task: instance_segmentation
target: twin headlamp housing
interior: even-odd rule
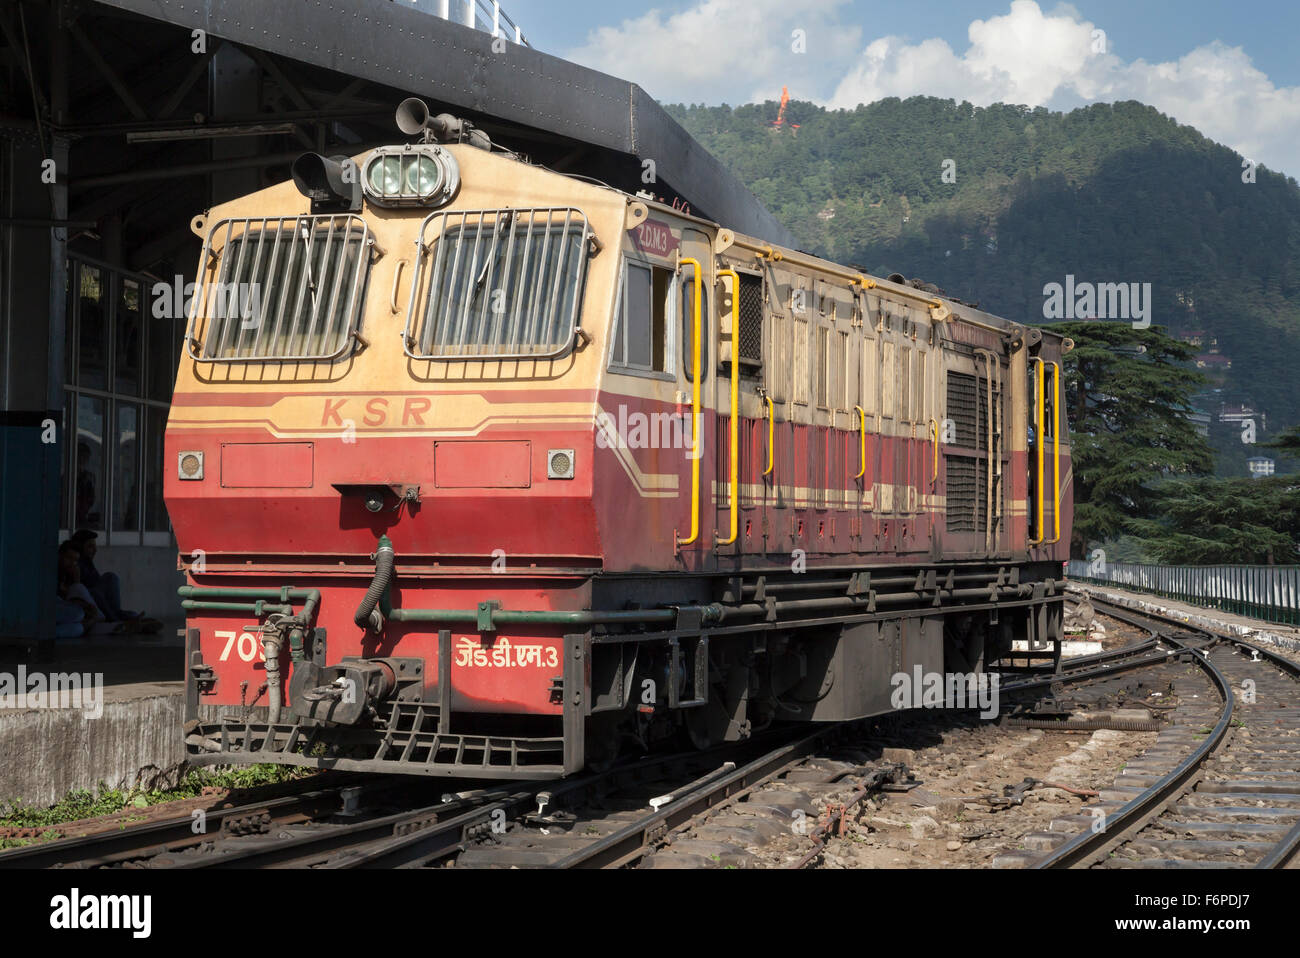
[[[446,150],[436,144],[408,144],[382,147],[375,149],[364,162],[361,185],[367,199],[375,205],[386,207],[437,207],[449,202],[456,194],[460,181],[458,165],[454,157]]]

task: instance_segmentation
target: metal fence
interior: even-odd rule
[[[1174,566],[1070,560],[1066,574],[1073,580],[1143,592],[1278,623],[1300,625],[1300,566],[1255,566],[1235,565],[1213,566]]]
[[[529,45],[519,27],[501,8],[499,0],[393,0],[421,11],[487,32],[494,36],[502,36],[509,40],[522,45]]]

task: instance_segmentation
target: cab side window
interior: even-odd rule
[[[693,381],[693,371],[694,357],[693,351],[694,313],[694,286],[692,274],[688,270],[683,272],[680,284],[682,360],[686,381]],[[707,286],[701,286],[701,381],[707,379],[709,366],[709,298]]]
[[[648,372],[672,372],[669,340],[671,327],[669,320],[672,310],[673,273],[669,269],[628,261],[625,267],[610,365]]]

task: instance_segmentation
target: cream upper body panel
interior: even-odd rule
[[[220,361],[206,361],[202,343],[216,329],[197,293],[188,326],[189,346],[199,358],[184,352],[176,390],[183,392],[194,388],[244,390],[257,384],[347,383],[349,390],[451,383],[490,382],[504,389],[533,389],[563,380],[565,386],[597,384],[615,289],[620,243],[627,225],[630,200],[624,194],[469,146],[443,146],[459,165],[460,185],[451,201],[435,210],[422,207],[391,208],[376,205],[366,198],[357,214],[335,214],[339,231],[349,224],[355,235],[365,232],[368,258],[362,266],[355,342],[332,361]],[[488,211],[481,221],[488,229],[496,223],[495,212],[545,209],[572,209],[574,224],[583,219],[594,241],[588,245],[577,320],[584,335],[553,358],[472,359],[412,358],[402,344],[413,302],[412,285],[418,275],[425,292],[436,260],[432,247],[442,220],[474,228],[481,220],[466,211]],[[290,181],[224,203],[194,220],[194,229],[206,239],[198,280],[209,288],[231,275],[243,231],[300,229],[298,218],[310,216],[310,202]],[[364,171],[369,152],[351,158]],[[423,263],[418,250],[422,236],[424,245]],[[433,214],[429,230],[421,228]]]

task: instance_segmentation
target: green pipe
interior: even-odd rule
[[[185,585],[178,588],[178,594],[183,597],[182,606],[186,611],[231,611],[248,612],[260,617],[272,613],[292,616],[294,612],[290,600],[303,600],[301,619],[304,624],[311,619],[321,598],[319,589],[304,589],[287,586],[279,588],[197,587]],[[302,657],[302,637],[300,632],[296,645],[291,632],[291,654]],[[252,602],[214,601],[223,599],[252,599]]]
[[[476,622],[478,616],[476,610],[434,609],[391,609],[387,616],[394,621],[420,622],[433,621],[462,622]]]
[[[675,622],[677,613],[674,609],[609,611],[504,610],[494,608],[486,609],[393,609],[387,614],[391,620],[401,622],[450,622],[481,623],[485,615],[489,617],[487,631],[504,624],[545,624],[583,626],[599,624],[627,624],[661,622],[668,623]]]
[[[178,588],[178,594],[184,598],[250,598],[277,599],[285,604],[291,599],[314,600],[319,601],[319,590],[288,587],[276,588],[201,587],[185,585]]]
[[[203,601],[187,599],[181,602],[183,608],[187,610],[212,611],[237,611],[254,613],[259,616],[268,613],[276,613],[288,615],[293,615],[293,606],[270,603],[260,600],[253,603],[224,602],[220,601]]]

